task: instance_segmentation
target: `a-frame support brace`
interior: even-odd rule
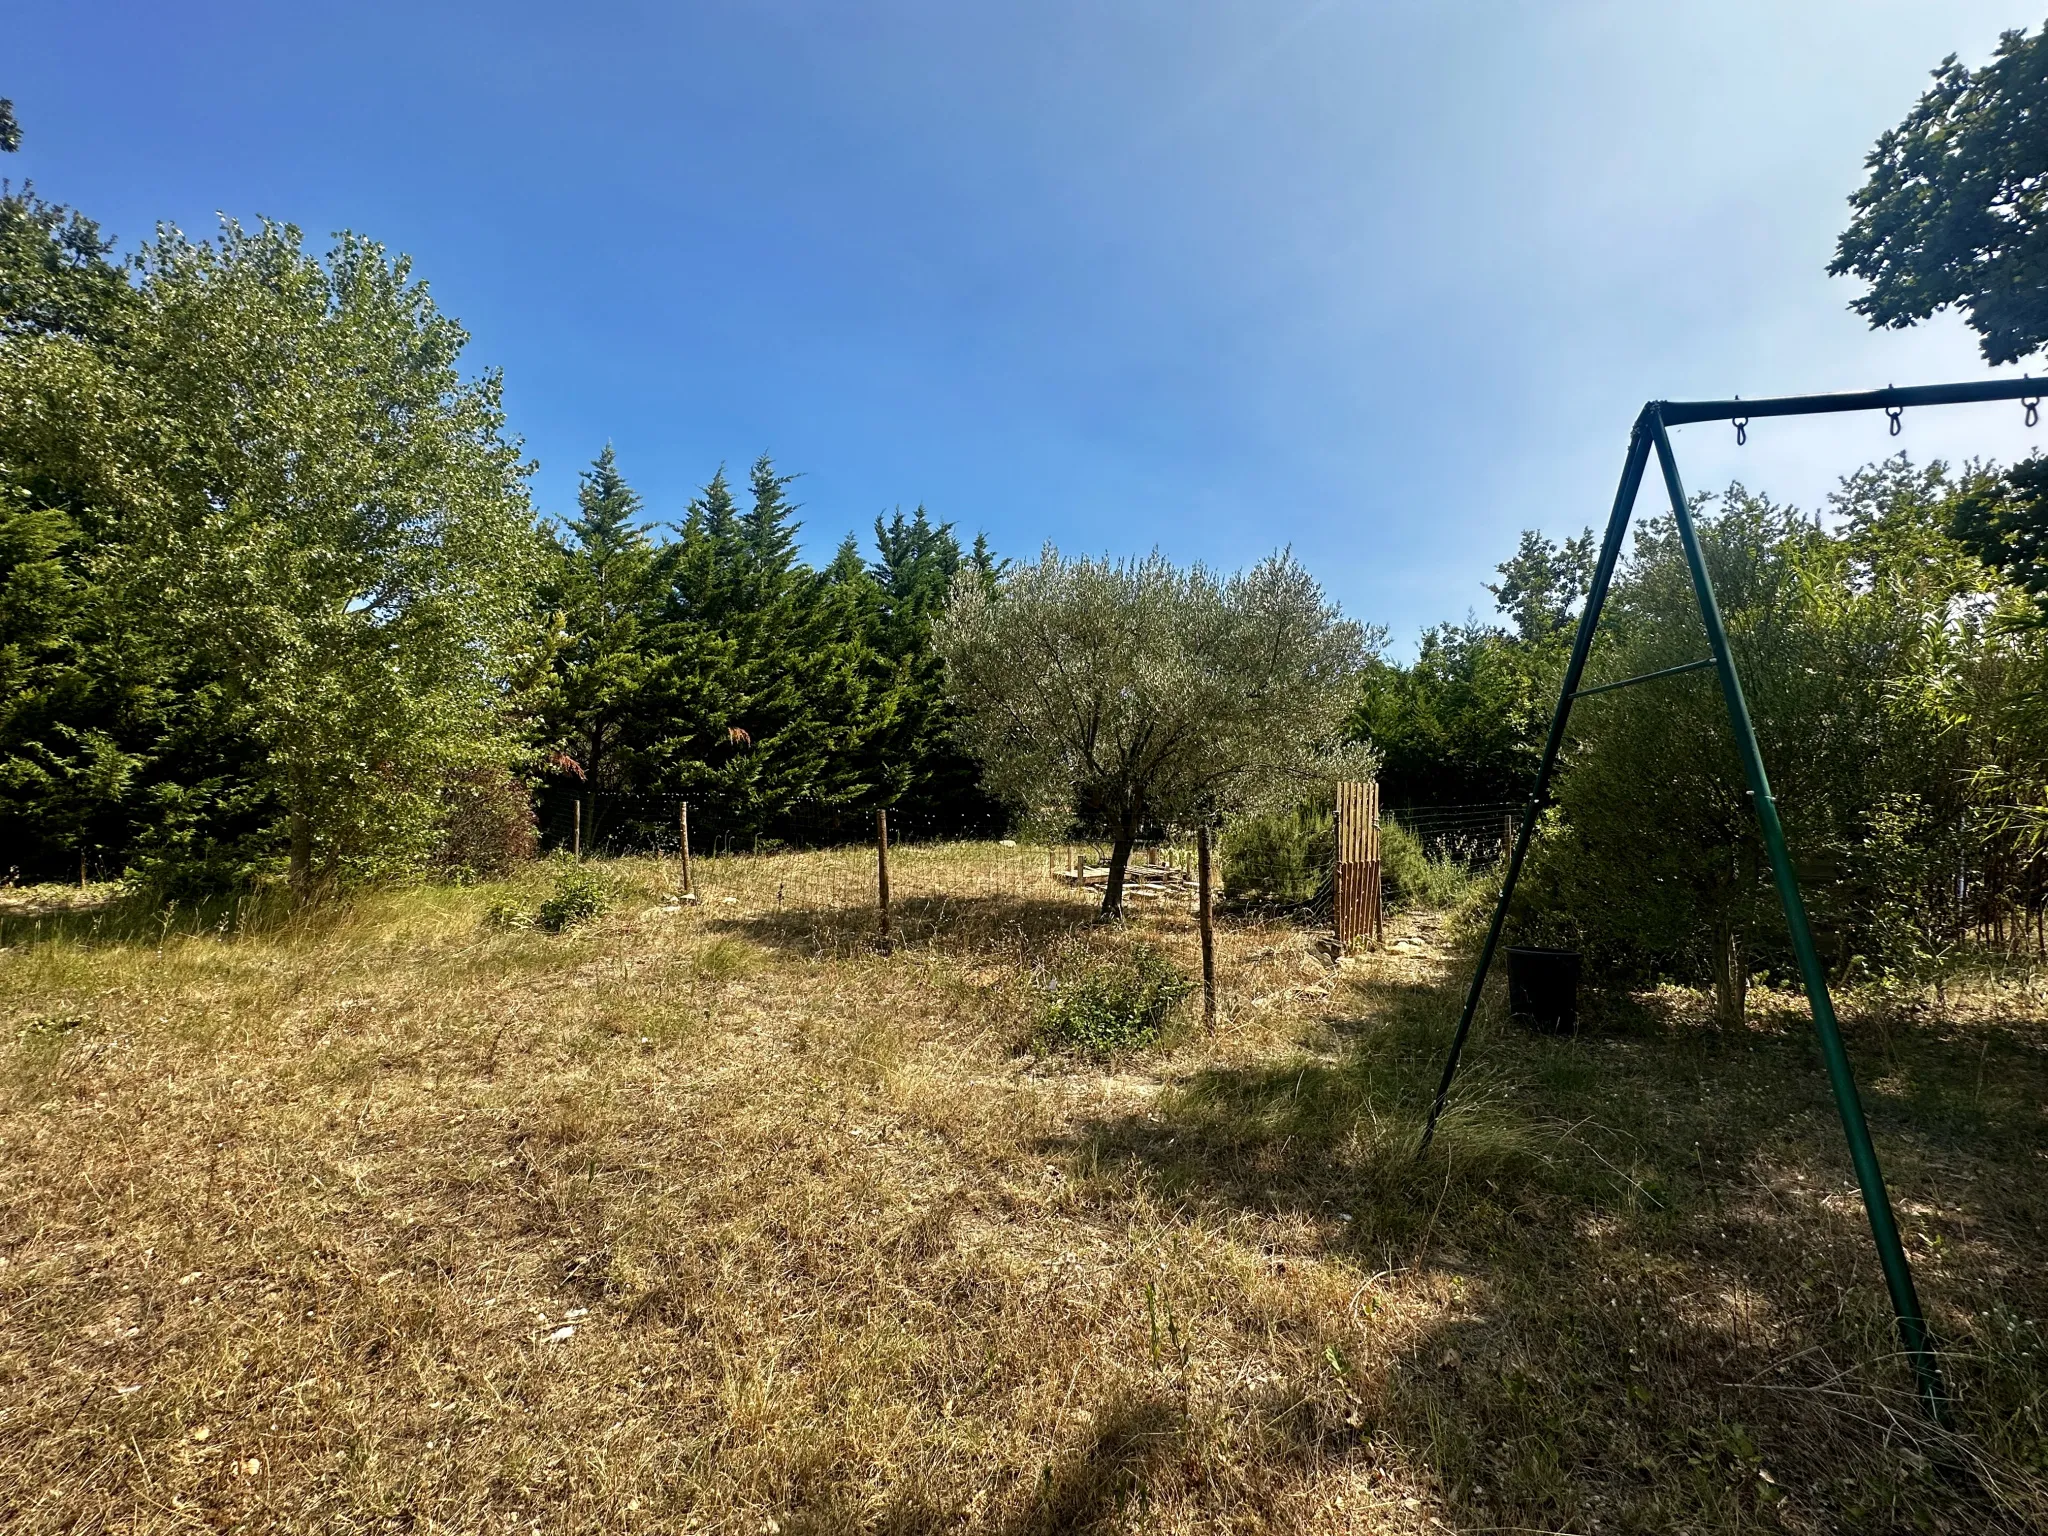
[[[1545,805],[1576,697],[1604,690],[1579,687],[1650,454],[1655,453],[1668,493],[1748,787],[1788,927],[1905,1351],[1913,1365],[1922,1406],[1938,1422],[1944,1418],[1945,1395],[1933,1348],[1845,1049],[1747,706],[1667,432],[1667,425],[1884,409],[1894,418],[1907,407],[2035,399],[2044,390],[2040,381],[2017,380],[1750,401],[1650,402],[1634,424],[1623,470],[1531,796],[1510,851],[1500,896],[1482,947],[1417,1155],[1431,1145],[1483,993],[1535,827]],[[1667,671],[1669,675],[1695,669],[1697,663]]]

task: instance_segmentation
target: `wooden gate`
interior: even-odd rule
[[[1361,940],[1379,941],[1383,937],[1378,790],[1376,782],[1340,782],[1337,787],[1336,833],[1337,841],[1335,920],[1337,940],[1344,947]]]

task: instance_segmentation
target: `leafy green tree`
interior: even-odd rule
[[[1594,536],[1589,529],[1558,544],[1535,530],[1523,530],[1516,554],[1497,568],[1503,580],[1487,586],[1499,609],[1513,619],[1517,638],[1525,644],[1542,644],[1570,631],[1591,583],[1595,562]]]
[[[2003,471],[1975,474],[1954,501],[1949,527],[1950,534],[1964,548],[2032,599],[2032,608],[2021,617],[2023,622],[2048,626],[2048,460],[2035,455]]]
[[[1424,632],[1415,662],[1405,665],[1376,659],[1368,666],[1348,727],[1353,736],[1372,745],[1379,756],[1381,792],[1388,806],[1505,804],[1526,797],[1533,783],[1564,662],[1561,646],[1525,643],[1491,625],[1441,625]]]
[[[1377,659],[1367,667],[1350,730],[1381,754],[1381,792],[1390,806],[1502,804],[1525,798],[1530,791],[1567,659],[1577,612],[1590,582],[1594,553],[1591,531],[1557,543],[1532,530],[1522,532],[1516,554],[1497,568],[1502,580],[1486,588],[1515,628],[1474,622],[1436,626],[1423,633],[1416,660],[1408,666]]]
[[[1851,197],[1852,221],[1838,242],[1831,275],[1855,274],[1871,286],[1850,306],[1876,326],[1907,327],[1951,306],[1963,311],[1991,364],[2015,362],[2048,344],[2048,210],[2039,193],[2048,169],[2048,30],[2030,37],[2023,30],[2004,33],[1992,63],[1972,72],[1951,55],[1934,72],[1934,83],[1897,128],[1884,132],[1866,161],[1870,179]]]
[[[1737,487],[1698,508],[1702,543],[1817,932],[1835,967],[1912,965],[1965,849],[1969,744],[1945,695],[1985,635],[1982,572],[1941,533],[1951,488],[1942,470],[1918,471],[1898,460],[1851,477],[1832,501],[1842,533]],[[1750,972],[1789,964],[1782,922],[1715,679],[1708,671],[1585,700],[1575,712],[1552,817],[1532,868],[1526,898],[1556,937],[1586,944],[1613,964],[1712,982],[1721,1020],[1740,1021]],[[1631,559],[1616,579],[1588,677],[1594,683],[1691,661],[1703,648],[1703,629],[1674,526],[1668,517],[1640,525]]]
[[[96,226],[76,212],[42,202],[27,188],[0,196],[0,557],[0,842],[10,850],[7,864],[33,876],[49,876],[124,849],[134,839],[149,745],[166,732],[158,681],[167,665],[126,632],[94,570],[94,552],[109,532],[101,507],[117,483],[118,447],[100,389],[104,374],[95,345],[118,335],[134,313],[135,295]]]
[[[21,145],[21,134],[12,101],[0,97],[0,152],[17,152]]]
[[[1230,577],[1174,566],[1156,554],[1142,561],[1067,560],[1049,545],[1037,561],[1009,571],[991,591],[977,570],[961,572],[933,636],[991,789],[1038,818],[1077,818],[1106,828],[1113,844],[1103,914],[1120,914],[1128,857],[1145,827],[1295,803],[1345,771],[1361,771],[1370,756],[1342,742],[1342,727],[1378,633],[1342,618],[1307,572],[1285,553]]]
[[[497,379],[463,380],[455,367],[465,336],[379,246],[345,235],[324,264],[306,255],[294,229],[225,227],[217,243],[195,243],[168,229],[138,255],[132,303],[114,342],[72,323],[21,327],[0,349],[0,474],[10,513],[63,513],[81,532],[76,540],[47,517],[13,574],[71,560],[89,596],[40,655],[47,708],[11,729],[9,779],[141,786],[148,807],[123,854],[161,865],[226,864],[245,869],[282,850],[299,889],[421,864],[436,844],[449,779],[507,763],[514,749],[506,708],[507,665],[520,646],[537,553],[516,446],[504,440]],[[88,704],[62,698],[67,672],[117,699],[129,736],[105,728]],[[88,272],[97,256],[73,245],[61,263]]]
[[[115,244],[103,235],[96,223],[75,210],[41,201],[30,188],[0,196],[0,339],[34,335],[65,334],[102,342],[117,340],[122,326],[133,314],[136,296],[122,267],[107,260]]]

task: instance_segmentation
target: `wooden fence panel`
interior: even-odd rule
[[[1337,854],[1335,920],[1338,943],[1345,946],[1362,940],[1379,941],[1383,936],[1378,789],[1376,782],[1341,782],[1337,787]]]

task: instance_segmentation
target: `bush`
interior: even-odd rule
[[[1336,855],[1335,820],[1331,809],[1305,806],[1290,811],[1270,813],[1231,824],[1223,838],[1225,895],[1233,901],[1284,907],[1306,907],[1326,900],[1333,880]],[[1479,877],[1456,858],[1432,856],[1412,831],[1383,818],[1379,834],[1384,898],[1387,906],[1443,910],[1455,909],[1467,899]]]
[[[538,842],[531,797],[525,784],[501,767],[480,767],[454,773],[443,783],[440,793],[440,845],[433,862],[438,869],[455,879],[502,875],[534,857]]]
[[[1066,1049],[1104,1056],[1157,1043],[1177,1006],[1196,989],[1194,980],[1151,945],[1135,945],[1124,955],[1086,965],[1048,982],[1033,1041],[1041,1049]]]
[[[533,925],[547,932],[558,933],[595,919],[612,905],[616,895],[612,880],[591,865],[565,860],[559,864],[552,889],[534,913]]]
[[[1332,877],[1336,854],[1334,814],[1331,809],[1305,806],[1289,811],[1273,812],[1231,823],[1225,830],[1222,845],[1225,896],[1232,901],[1302,907],[1314,901]]]
[[[1463,903],[1480,877],[1456,859],[1430,855],[1419,838],[1410,830],[1394,822],[1383,820],[1379,833],[1384,899],[1388,907],[1452,910]]]

